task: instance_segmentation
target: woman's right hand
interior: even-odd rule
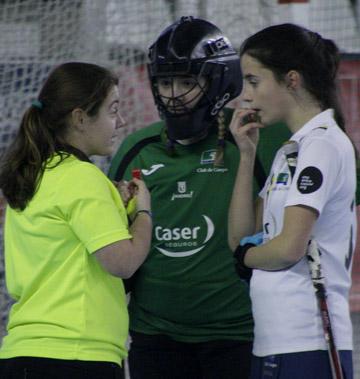
[[[257,145],[259,138],[259,133],[258,129],[264,127],[262,124],[256,121],[252,122],[244,123],[244,121],[248,116],[257,113],[253,110],[249,109],[236,109],[233,114],[233,116],[230,125],[230,129],[238,147],[242,154],[251,153],[255,154]]]

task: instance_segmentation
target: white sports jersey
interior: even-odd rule
[[[273,238],[282,231],[284,208],[288,206],[303,205],[316,209],[319,214],[311,236],[316,241],[321,252],[321,263],[326,285],[328,305],[337,348],[343,350],[352,350],[352,328],[349,309],[348,296],[351,280],[352,255],[354,251],[356,231],[356,220],[354,200],[356,185],[356,174],[354,149],[349,139],[337,125],[333,118],[333,111],[329,109],[316,116],[290,138],[299,145],[298,161],[294,178],[292,182],[282,147],[277,153],[268,179],[260,195],[264,200],[263,226],[265,241]],[[261,356],[285,353],[326,349],[321,319],[306,257],[288,269],[274,271],[254,270],[250,287],[255,323],[254,355]]]

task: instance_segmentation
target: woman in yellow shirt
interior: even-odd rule
[[[38,98],[24,114],[17,136],[1,161],[0,186],[8,203],[5,224],[5,263],[7,287],[15,302],[9,314],[8,333],[0,349],[0,378],[27,378],[34,374],[38,378],[116,378],[120,376],[121,361],[127,356],[125,344],[128,333],[128,319],[126,299],[121,278],[129,278],[145,259],[149,250],[152,226],[149,191],[141,180],[133,179],[128,190],[136,195],[136,216],[129,228],[126,211],[117,188],[88,158],[93,155],[111,155],[117,131],[124,123],[119,111],[119,94],[116,77],[106,69],[96,65],[84,63],[65,63],[54,70],[45,83]]]

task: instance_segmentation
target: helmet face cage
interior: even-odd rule
[[[159,109],[161,107],[161,112],[171,114],[172,116],[181,115],[193,112],[199,105],[200,101],[206,99],[206,92],[208,85],[206,77],[203,85],[204,80],[200,80],[199,76],[193,75],[188,76],[165,76],[163,77],[159,76],[155,81],[153,87],[153,93],[155,91]],[[182,83],[183,82],[189,82],[179,95],[179,92],[175,93],[174,84],[175,79]],[[168,88],[167,95],[163,94],[160,87],[165,85]],[[196,103],[195,107],[191,106]]]
[[[174,120],[187,116],[182,124],[188,123],[190,119],[195,134],[199,128],[198,124],[203,124],[203,129],[213,122],[216,116],[226,103],[240,94],[242,87],[242,79],[240,67],[240,58],[228,40],[216,26],[202,19],[196,19],[191,17],[182,17],[178,22],[169,26],[159,37],[149,50],[150,63],[148,65],[149,76],[154,99],[160,114],[166,121],[169,130]],[[200,98],[193,106],[193,99],[181,105],[181,99],[174,96],[167,98],[160,95],[158,82],[162,78],[168,78],[170,81],[183,76],[190,77],[199,85],[199,78],[206,78],[206,86],[199,86],[200,92],[195,91]],[[173,108],[171,104],[179,104]]]

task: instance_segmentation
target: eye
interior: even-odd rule
[[[197,83],[194,79],[190,78],[185,78],[187,79],[182,79],[181,84],[184,87],[189,89],[194,87],[198,84]]]
[[[259,80],[258,78],[253,76],[250,76],[246,78],[246,80],[251,86],[255,87],[259,84]]]
[[[172,80],[167,78],[160,78],[162,79],[158,79],[157,82],[158,86],[165,87],[167,88],[171,86],[172,84]]]
[[[118,114],[119,112],[119,106],[117,105],[113,105],[110,109],[110,113],[114,115]]]

